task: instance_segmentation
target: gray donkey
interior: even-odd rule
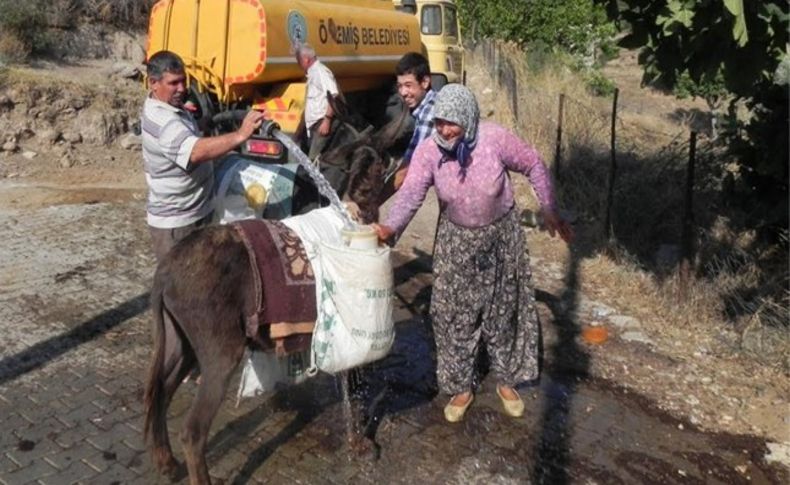
[[[150,441],[153,462],[159,472],[174,477],[181,471],[171,449],[166,419],[168,407],[176,390],[183,380],[197,365],[200,369],[201,379],[181,435],[190,484],[210,484],[205,454],[210,427],[228,388],[229,380],[249,344],[245,332],[244,316],[250,314],[256,303],[255,286],[246,248],[237,231],[229,226],[214,226],[195,232],[175,246],[157,267],[151,293],[151,304],[154,320],[154,351],[144,395],[146,441]],[[400,134],[409,111],[403,110],[403,115],[372,135],[364,134],[361,138],[325,153],[323,160],[337,166],[349,165],[347,185],[344,196],[359,205],[359,219],[364,223],[376,222],[386,170],[387,151]]]

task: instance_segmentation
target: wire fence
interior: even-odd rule
[[[722,315],[743,329],[735,347],[770,365],[788,366],[787,351],[790,347],[787,326],[788,303],[786,257],[766,258],[776,247],[750,246],[754,231],[739,231],[744,217],[760,217],[739,211],[732,200],[737,200],[738,165],[720,144],[706,136],[705,126],[697,126],[698,134],[689,128],[691,110],[679,109],[669,113],[659,105],[660,115],[644,92],[619,100],[619,90],[606,97],[595,97],[548,69],[530,69],[528,64],[542,61],[512,44],[483,40],[468,48],[470,64],[490,75],[482,92],[494,93],[496,111],[509,111],[514,128],[542,152],[555,175],[559,200],[585,228],[587,247],[577,246],[581,252],[614,250],[620,256],[622,248],[643,267],[660,276],[671,276],[677,270],[680,277],[669,286],[682,301],[717,301]],[[507,113],[498,119],[507,123]]]
[[[695,207],[708,197],[708,191],[720,175],[712,162],[715,152],[713,144],[678,124],[670,126],[646,126],[618,107],[618,90],[606,107],[590,104],[590,98],[580,99],[566,93],[547,93],[534,88],[529,84],[530,75],[525,54],[518,49],[502,42],[482,40],[471,49],[471,54],[492,75],[492,88],[499,91],[511,113],[516,129],[542,148],[558,182],[558,192],[563,204],[585,221],[599,226],[604,242],[626,247],[630,252],[654,262],[662,247],[669,264],[693,258],[692,238],[687,233],[694,230]]]

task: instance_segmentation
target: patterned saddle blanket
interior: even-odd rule
[[[265,350],[274,351],[280,356],[309,349],[316,318],[316,295],[314,274],[301,240],[295,232],[280,221],[254,219],[235,222],[231,225],[237,230],[247,249],[252,270],[256,297],[255,307],[245,318],[246,336]]]

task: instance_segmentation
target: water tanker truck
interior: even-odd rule
[[[284,133],[297,134],[303,114],[306,84],[303,72],[294,60],[294,45],[307,43],[313,46],[320,60],[332,70],[348,103],[372,122],[383,121],[387,97],[393,93],[394,69],[401,56],[410,51],[427,53],[421,34],[419,19],[413,14],[398,10],[391,0],[161,0],[152,7],[146,49],[148,57],[159,50],[170,50],[181,56],[185,62],[190,88],[190,97],[196,106],[196,116],[204,122],[211,119],[214,133],[231,130],[237,116],[251,107],[266,109]],[[273,162],[286,162],[289,154],[278,141],[264,134],[241,148],[242,152]]]

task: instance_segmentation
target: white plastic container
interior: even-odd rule
[[[358,226],[353,230],[344,228],[341,232],[341,236],[345,245],[352,248],[367,250],[376,249],[378,246],[378,237],[372,226]]]

